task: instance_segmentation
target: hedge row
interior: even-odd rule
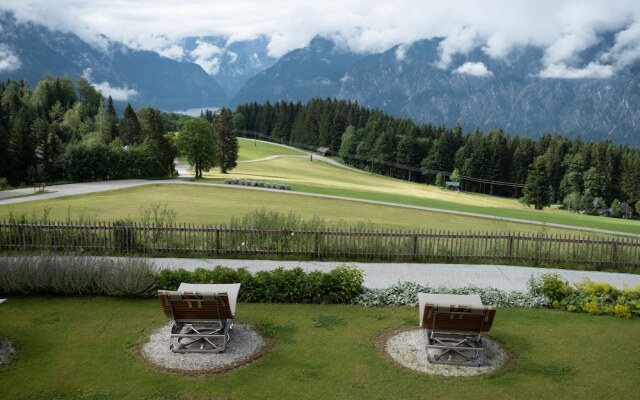
[[[0,296],[52,294],[78,296],[104,295],[111,296],[148,297],[155,295],[157,289],[175,290],[181,282],[196,283],[242,283],[239,300],[245,302],[292,303],[349,303],[371,306],[403,305],[416,307],[418,293],[479,294],[484,304],[491,304],[500,307],[552,307],[575,312],[631,318],[640,315],[640,286],[620,290],[609,284],[587,280],[571,285],[554,272],[529,279],[527,292],[507,292],[493,288],[466,287],[454,289],[428,286],[409,282],[399,283],[384,289],[363,289],[363,273],[354,267],[340,266],[327,273],[319,271],[306,272],[301,268],[286,270],[282,268],[252,273],[243,268],[235,269],[219,266],[214,269],[178,270],[157,270],[150,260],[139,258],[126,258],[114,259],[99,257],[73,256],[33,256],[29,257],[0,257]]]
[[[224,180],[224,184],[234,184],[246,186],[259,187],[275,189],[284,190],[291,190],[291,186],[286,184],[267,182],[257,180],[253,180],[230,178]]]
[[[175,290],[181,282],[194,283],[242,283],[238,301],[251,302],[276,303],[349,303],[362,291],[363,276],[361,271],[353,267],[341,266],[334,269],[327,273],[319,271],[306,272],[301,268],[295,268],[287,271],[283,268],[267,271],[260,271],[253,274],[243,268],[235,269],[219,266],[212,270],[199,268],[192,272],[183,269],[173,270],[163,270],[159,272],[158,284],[161,289]]]

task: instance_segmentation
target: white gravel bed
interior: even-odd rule
[[[267,344],[260,334],[247,325],[234,324],[229,340],[223,353],[173,353],[170,348],[170,338],[172,322],[170,322],[151,334],[148,341],[143,345],[142,352],[144,358],[154,365],[162,368],[187,372],[206,371],[225,371],[248,363],[255,360],[260,355]]]
[[[384,349],[389,356],[396,362],[405,367],[415,371],[433,375],[450,376],[472,376],[489,373],[497,369],[503,365],[507,358],[506,352],[498,342],[483,335],[484,359],[483,366],[446,365],[430,363],[427,358],[427,338],[425,329],[413,329],[415,330],[404,331],[390,337],[386,341]]]

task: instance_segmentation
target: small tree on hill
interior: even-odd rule
[[[182,127],[177,138],[177,144],[180,151],[187,159],[190,165],[195,166],[195,178],[202,178],[202,172],[209,171],[212,167],[216,165],[217,157],[217,139],[209,123],[203,118],[191,119],[185,121]]]

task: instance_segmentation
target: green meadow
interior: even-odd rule
[[[270,347],[256,362],[223,374],[188,375],[161,370],[146,363],[140,354],[140,347],[151,332],[168,322],[156,300],[135,300],[104,298],[29,297],[12,299],[0,308],[0,336],[12,336],[18,348],[17,361],[0,369],[0,398],[7,399],[365,399],[413,399],[425,396],[432,398],[465,399],[636,399],[640,388],[640,350],[636,344],[640,321],[540,309],[500,309],[490,335],[502,343],[511,356],[503,368],[489,375],[466,378],[430,376],[411,371],[392,362],[381,349],[384,339],[398,330],[417,328],[417,309],[408,307],[372,308],[344,305],[238,304],[238,323],[249,324],[271,338]]]

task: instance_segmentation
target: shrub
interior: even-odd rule
[[[545,296],[549,299],[551,303],[558,301],[563,298],[571,292],[571,288],[568,282],[562,279],[561,275],[557,273],[548,273],[543,275],[540,277],[536,278],[532,276],[528,282],[528,289],[534,294],[540,294]]]
[[[533,308],[546,307],[548,303],[546,298],[539,294],[535,294],[528,292],[506,292],[502,290],[494,288],[483,288],[472,286],[457,288],[433,287],[412,282],[401,282],[393,285],[384,289],[364,289],[363,293],[354,299],[354,303],[366,306],[374,306],[405,305],[414,307],[418,305],[418,293],[474,294],[478,294],[481,298],[484,304],[493,305],[500,307],[524,307]]]
[[[287,270],[283,268],[267,271],[260,271],[252,274],[243,268],[234,269],[218,266],[214,270],[197,269],[191,273],[183,269],[173,270],[161,270],[158,276],[158,286],[163,289],[175,290],[181,282],[194,283],[242,283],[242,289],[239,295],[239,301],[274,303],[349,303],[361,292],[363,279],[362,272],[352,267],[342,266],[336,268],[328,273],[314,271],[307,273],[301,268]]]
[[[115,243],[117,249],[123,251],[127,251],[135,249],[137,247],[136,238],[136,232],[134,228],[134,223],[130,220],[118,220],[113,223],[114,244]]]
[[[0,291],[3,295],[20,294],[28,295],[43,294],[70,295],[70,296],[99,295],[137,297],[147,297],[153,295],[156,288],[156,278],[157,272],[153,264],[144,259],[132,258],[113,259],[109,258],[74,256],[33,256],[31,257],[8,257],[0,258]]]

